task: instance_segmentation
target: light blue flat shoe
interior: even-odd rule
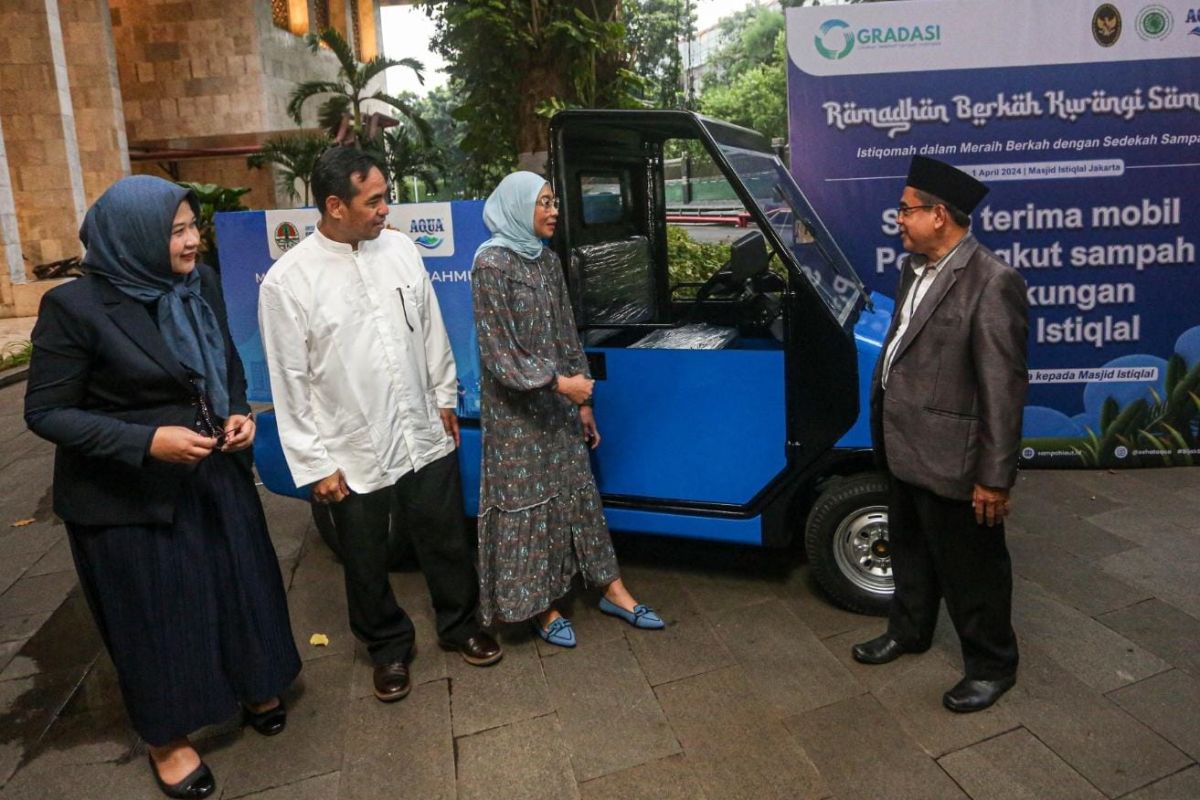
[[[550,624],[548,628],[543,628],[536,619],[531,620],[532,626],[541,638],[551,644],[566,648],[572,648],[576,646],[576,639],[571,621],[564,617],[559,617]]]
[[[661,629],[665,627],[664,621],[659,617],[655,611],[645,604],[637,604],[631,613],[613,603],[603,596],[599,603],[599,608],[603,613],[620,618],[635,627],[645,629]]]

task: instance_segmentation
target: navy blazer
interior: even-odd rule
[[[176,495],[194,467],[160,461],[147,454],[156,427],[174,425],[194,428],[197,411],[195,392],[182,365],[172,354],[145,305],[123,293],[99,275],[90,274],[50,290],[42,300],[32,338],[33,346],[25,402],[25,422],[34,433],[56,444],[53,495],[55,513],[67,522],[88,525],[170,524],[173,520]],[[231,340],[218,275],[207,266],[200,263],[201,293],[215,313],[226,344],[231,413],[249,414],[243,368]],[[250,472],[250,449],[232,455]]]

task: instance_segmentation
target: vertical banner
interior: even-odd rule
[[[479,418],[479,360],[474,328],[469,275],[475,250],[488,236],[482,221],[482,201],[451,202],[390,205],[387,225],[410,236],[419,248],[436,293],[450,337],[459,379],[459,416]],[[246,369],[250,401],[271,402],[269,378],[257,323],[258,286],[275,260],[314,230],[320,215],[312,208],[216,214],[216,229],[222,264],[222,283],[228,309],[231,333]]]
[[[992,190],[973,217],[973,230],[980,240],[1021,272],[1030,289],[1030,392],[1024,416],[1022,463],[1027,466],[1144,466],[1200,463],[1200,86],[1200,1],[1098,2],[1094,0],[917,0],[787,10],[791,170],[870,289],[892,296],[902,256],[894,212],[912,155],[923,154],[949,162],[983,180]]]

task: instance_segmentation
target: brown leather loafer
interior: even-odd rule
[[[381,702],[392,702],[397,701],[407,696],[411,689],[410,673],[408,664],[402,661],[397,661],[385,664],[374,667],[373,682],[375,695]]]
[[[498,662],[503,657],[503,650],[497,641],[486,632],[480,631],[468,638],[461,645],[445,641],[439,641],[439,645],[445,650],[459,652],[465,662],[474,666],[487,666]]]

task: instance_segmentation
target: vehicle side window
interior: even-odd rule
[[[625,220],[628,214],[626,196],[623,186],[622,175],[613,173],[607,174],[584,173],[579,175],[582,204],[582,222],[586,226],[614,224]]]

